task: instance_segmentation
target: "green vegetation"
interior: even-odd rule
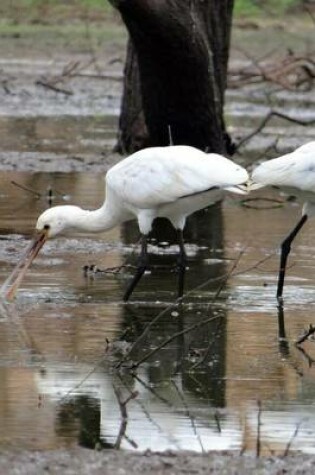
[[[107,0],[67,0],[66,2],[63,0],[1,0],[0,5],[0,16],[2,23],[12,23],[16,24],[29,23],[33,24],[40,23],[45,25],[65,23],[82,21],[99,22],[109,18],[111,20],[118,17],[117,13],[113,9]]]
[[[248,16],[252,17],[259,16],[270,16],[282,14],[291,12],[297,8],[303,8],[303,0],[235,0],[234,12],[236,16]]]
[[[0,2],[0,16],[2,24],[21,24],[25,23],[34,24],[38,23],[45,25],[60,24],[87,21],[97,23],[102,22],[107,19],[115,20],[119,17],[107,0],[2,0]],[[273,16],[279,14],[289,13],[294,9],[298,7],[303,7],[303,0],[235,0],[235,16],[257,17],[262,16]]]

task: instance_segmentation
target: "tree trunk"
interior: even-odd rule
[[[234,0],[109,0],[119,10],[130,36],[125,72],[124,90],[120,123],[120,134],[118,147],[121,151],[132,152],[145,146],[161,146],[170,144],[169,129],[174,144],[184,144],[219,153],[232,153],[232,147],[226,133],[223,114],[232,13]]]

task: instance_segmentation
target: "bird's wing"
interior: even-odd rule
[[[135,153],[112,168],[107,175],[107,183],[122,200],[138,208],[150,208],[175,201],[181,198],[214,188],[226,188],[244,183],[248,178],[246,170],[226,158],[216,154],[206,154],[197,149],[186,146],[170,146],[149,148]]]

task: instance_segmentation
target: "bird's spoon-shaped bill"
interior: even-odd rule
[[[9,276],[3,284],[0,291],[1,297],[8,301],[13,300],[20,285],[28,269],[45,243],[48,237],[47,229],[42,231],[36,233],[36,234],[28,246],[24,254]]]
[[[223,190],[228,191],[234,193],[243,195],[248,194],[250,184],[246,182],[247,183],[240,185],[236,185],[223,188],[225,189]]]

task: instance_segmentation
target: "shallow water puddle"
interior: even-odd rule
[[[315,445],[314,410],[315,376],[313,366],[315,356],[314,341],[306,341],[299,350],[293,343],[315,319],[313,234],[315,225],[310,221],[293,246],[285,289],[284,324],[279,323],[275,294],[279,243],[301,214],[295,202],[284,202],[283,206],[273,208],[273,202],[259,202],[272,209],[257,209],[240,206],[239,198],[230,196],[222,206],[214,206],[190,219],[186,231],[186,238],[189,261],[186,284],[187,295],[181,306],[174,305],[176,247],[167,233],[161,237],[162,243],[159,247],[149,245],[152,270],[146,274],[128,304],[122,303],[122,295],[136,263],[139,234],[135,223],[128,223],[105,234],[65,237],[49,242],[37,258],[22,286],[14,303],[1,306],[0,331],[0,407],[1,445],[37,448],[49,448],[79,444],[90,447],[121,447],[138,450],[192,449],[198,451],[218,449],[255,450],[259,426],[261,450],[268,454],[273,450],[283,453],[287,447],[312,452]],[[3,282],[25,246],[39,213],[47,207],[47,188],[53,189],[53,204],[75,203],[88,208],[98,207],[103,199],[103,176],[95,174],[1,173],[0,215],[1,219],[0,257],[1,261],[0,277]],[[119,272],[85,276],[82,269],[85,264],[95,264],[101,269],[127,265]],[[279,200],[277,191],[265,190],[256,195]],[[218,277],[231,272],[217,297]],[[132,349],[129,360],[118,371],[117,364]],[[132,374],[130,367],[130,359],[134,362],[144,361]],[[35,195],[24,188],[36,190],[41,196]],[[24,187],[12,185],[11,180]]]

